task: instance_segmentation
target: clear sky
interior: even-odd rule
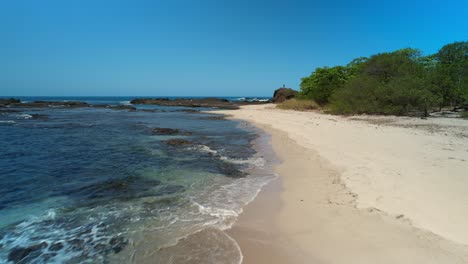
[[[317,67],[344,64],[357,57],[408,47],[419,48],[426,54],[434,53],[444,44],[468,40],[468,0],[430,1],[328,0],[320,1],[190,0],[146,1],[50,0],[0,0],[0,95],[33,95],[82,96],[93,95],[214,96],[270,96],[274,89],[283,85],[298,89],[301,77],[307,76]]]

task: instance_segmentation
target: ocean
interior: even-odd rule
[[[245,205],[252,201],[263,186],[276,177],[269,169],[275,158],[268,146],[269,137],[248,124],[209,113],[210,109],[201,109],[209,112],[192,111],[182,107],[167,107],[139,105],[136,111],[119,110],[106,108],[26,108],[15,111],[1,111],[9,108],[0,108],[0,263],[240,263],[243,256],[236,242],[223,231],[233,225]],[[128,105],[132,97],[18,97],[23,101],[48,100],[77,100],[95,104]],[[154,132],[155,127],[177,129],[178,133],[163,135]],[[167,143],[175,139],[185,143],[179,145]],[[241,98],[226,98],[230,100],[244,100]]]

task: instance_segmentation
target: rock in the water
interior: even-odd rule
[[[111,108],[112,106],[108,104],[94,104],[92,105],[91,106],[91,107],[98,108]]]
[[[47,120],[48,118],[48,116],[47,115],[37,114],[31,114],[31,118],[33,119],[42,120]]]
[[[179,133],[181,131],[178,129],[165,128],[157,127],[159,128],[154,128],[152,131],[153,134],[158,135],[174,135]]]
[[[119,105],[117,106],[112,106],[109,108],[116,110],[123,110],[136,111],[136,108],[132,106],[128,105]]]
[[[148,195],[147,190],[148,192],[151,188],[160,184],[160,181],[148,179],[142,179],[134,176],[130,176],[125,178],[119,179],[110,179],[106,181],[93,184],[73,190],[68,191],[69,195],[73,195],[81,197],[87,199],[82,199],[82,202],[91,202],[97,199],[118,199],[124,201]]]
[[[185,190],[184,186],[178,185],[166,185],[159,189],[156,195],[157,196],[171,195],[170,194],[186,191]]]
[[[15,98],[10,98],[6,99],[0,99],[0,106],[4,106],[14,104],[20,103],[20,100]]]
[[[8,260],[13,262],[15,263],[19,263],[27,257],[31,255],[39,255],[40,251],[45,248],[49,245],[45,242],[43,242],[38,244],[27,247],[16,247],[11,250],[8,255]]]
[[[49,248],[50,251],[58,251],[62,249],[64,247],[62,243],[61,242],[57,242],[52,244],[51,245]]]
[[[109,242],[109,243],[111,246],[114,253],[118,253],[128,244],[127,240],[123,237],[112,237]]]
[[[11,109],[0,109],[0,114],[4,114],[15,113],[21,112],[22,111]]]
[[[198,118],[201,120],[226,120],[226,116],[222,115],[218,115],[216,116],[212,116]]]
[[[91,105],[85,102],[75,101],[33,101],[35,102],[23,103],[12,103],[11,105],[15,107],[21,107],[36,108],[57,107],[90,107]]]
[[[165,143],[171,146],[185,146],[190,145],[193,143],[187,140],[181,139],[171,139],[166,141],[165,142]]]
[[[218,169],[222,172],[221,173],[228,177],[235,178],[241,178],[246,176],[246,173],[245,173],[237,168],[235,165],[227,162],[221,162],[216,165],[218,165]]]
[[[291,99],[295,97],[298,93],[298,92],[290,88],[283,88],[285,87],[275,90],[272,101],[274,103],[280,103],[289,99]]]
[[[180,98],[171,100],[167,98],[138,98],[140,99],[135,99],[130,102],[132,104],[146,104],[166,106],[172,106],[195,107],[205,107],[225,109],[238,109],[237,105],[225,99],[219,98]]]
[[[200,112],[199,110],[189,109],[180,109],[178,110],[173,111],[175,112],[179,112],[192,113],[200,113]]]

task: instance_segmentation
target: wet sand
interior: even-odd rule
[[[267,186],[252,203],[248,205],[232,229],[227,232],[239,243],[244,256],[244,263],[468,263],[468,248],[462,241],[468,237],[465,232],[467,227],[459,224],[468,212],[466,205],[467,192],[459,192],[458,184],[467,187],[463,178],[463,170],[467,165],[463,161],[468,152],[462,152],[464,146],[454,132],[441,135],[415,128],[376,125],[367,121],[359,121],[313,113],[300,113],[273,109],[269,106],[248,106],[236,111],[218,111],[234,118],[251,122],[272,135],[272,147],[282,162],[274,169],[280,176],[279,180]],[[410,157],[421,150],[435,152],[420,155],[442,168],[426,175],[413,172],[428,170],[419,162],[421,157]],[[383,190],[380,194],[385,203],[370,199],[375,193],[375,185],[385,186],[389,181],[403,185],[403,191],[392,185],[393,190]],[[459,160],[452,164],[436,159],[447,154],[439,152],[444,141]],[[346,165],[350,162],[348,155],[353,157],[361,169],[359,177],[370,179],[357,187],[351,172],[356,173],[355,167]],[[435,180],[432,176],[440,174],[448,163],[447,174],[454,177]],[[338,138],[333,146],[332,137],[344,136],[350,143],[345,146],[339,146],[344,140]],[[384,170],[404,164],[409,166],[397,168],[402,176],[395,178],[399,174]],[[392,147],[408,150],[399,157],[394,155]],[[445,204],[435,203],[431,200],[447,196]],[[443,217],[446,222],[428,217],[431,213]],[[375,159],[373,166],[363,162],[364,158]],[[420,188],[412,195],[405,188]],[[408,207],[406,203],[420,205],[420,208]],[[451,229],[459,230],[455,237],[451,236]],[[451,209],[461,211],[455,215],[450,215]],[[373,145],[377,148],[373,153],[367,152]],[[382,176],[390,178],[380,183]],[[353,146],[356,151],[350,152]],[[398,136],[400,140],[392,140]]]

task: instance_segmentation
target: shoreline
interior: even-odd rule
[[[249,107],[234,111],[216,111],[231,118],[249,122],[271,135],[273,149],[283,163],[275,166],[274,171],[280,175],[280,179],[263,188],[254,201],[248,204],[228,234],[235,239],[240,246],[244,257],[244,263],[320,263],[468,263],[468,247],[416,225],[407,217],[384,211],[379,208],[360,204],[359,193],[351,192],[347,180],[343,181],[346,169],[328,161],[322,154],[301,141],[300,146],[297,138],[292,138],[287,128],[278,128],[286,115],[289,119],[298,114],[303,116],[308,114],[273,109],[263,106]],[[314,114],[314,118],[331,118],[330,116]],[[344,120],[331,121],[336,124]],[[260,110],[265,116],[257,115]],[[394,129],[385,127],[388,131]]]

